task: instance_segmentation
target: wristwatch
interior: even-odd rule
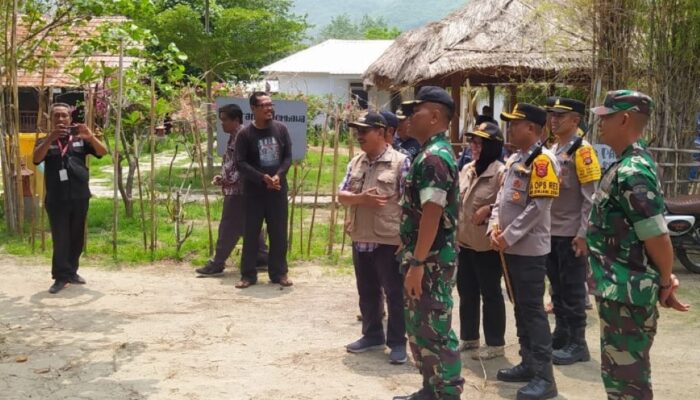
[[[409,266],[412,267],[419,267],[424,265],[425,263],[425,261],[423,261],[419,260],[414,257],[411,257],[409,260]]]

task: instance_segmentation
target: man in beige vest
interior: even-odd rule
[[[410,167],[408,158],[395,150],[387,143],[385,138],[387,123],[384,117],[377,113],[371,112],[348,126],[357,130],[355,134],[363,152],[349,162],[346,175],[340,186],[339,201],[349,209],[346,228],[353,242],[353,259],[359,296],[359,304],[362,317],[362,338],[346,346],[347,352],[360,353],[370,350],[390,348],[390,362],[395,365],[407,362],[405,327],[403,308],[403,281],[395,254],[400,243],[399,228],[402,213],[399,202],[405,177]],[[386,336],[382,323],[384,294],[387,298],[388,320]]]

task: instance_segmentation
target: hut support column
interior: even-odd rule
[[[487,86],[489,97],[489,105],[493,113],[494,111],[495,113],[495,86],[493,85],[489,85]]]
[[[454,103],[454,112],[451,123],[450,128],[450,140],[453,144],[459,142],[459,130],[461,110],[461,88],[463,81],[460,75],[456,74],[451,77],[451,84],[450,82],[452,98]]]

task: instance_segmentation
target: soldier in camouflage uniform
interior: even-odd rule
[[[596,296],[601,328],[601,374],[609,399],[653,399],[649,353],[656,331],[658,312],[656,304],[687,312],[688,306],[679,302],[674,294],[679,282],[672,273],[673,251],[663,216],[665,205],[653,159],[640,138],[650,116],[653,103],[650,97],[642,93],[629,90],[619,90],[607,93],[604,105],[591,110],[600,117],[599,123],[601,141],[612,148],[618,156],[619,160],[607,169],[595,194],[587,234],[592,274],[590,282],[592,293]]]
[[[458,350],[458,339],[451,327],[451,318],[453,305],[452,292],[455,285],[457,260],[456,229],[458,206],[458,172],[451,146],[445,135],[454,109],[451,97],[442,88],[426,86],[419,91],[416,100],[402,104],[403,112],[411,117],[409,134],[422,144],[421,150],[416,157],[407,176],[402,207],[403,215],[400,230],[403,248],[400,254],[402,269],[405,273],[404,293],[406,329],[412,354],[423,379],[422,389],[411,395],[394,397],[394,400],[459,400],[464,382],[460,375],[461,362]]]

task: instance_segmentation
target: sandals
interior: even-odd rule
[[[282,287],[289,287],[293,285],[293,282],[286,276],[288,275],[283,275],[279,280],[278,284],[279,283]]]
[[[246,279],[241,279],[235,286],[235,288],[240,289],[244,289],[256,284],[257,283]]]

